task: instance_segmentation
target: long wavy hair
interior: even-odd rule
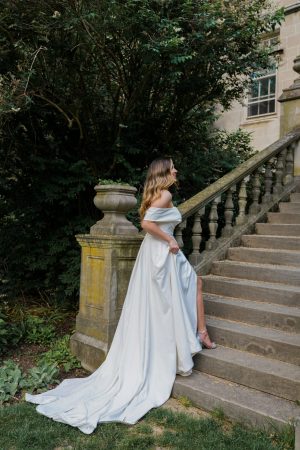
[[[161,191],[168,188],[176,182],[171,174],[172,163],[172,159],[168,157],[163,158],[158,158],[152,161],[148,169],[142,199],[141,205],[139,209],[141,220],[143,219],[146,211],[151,205],[151,203],[157,199],[161,196]]]

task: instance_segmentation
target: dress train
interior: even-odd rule
[[[54,389],[37,395],[26,394],[25,399],[30,402],[38,404],[36,409],[40,413],[57,421],[77,427],[86,434],[92,433],[98,423],[115,421],[134,424],[152,408],[162,405],[170,396],[176,374],[187,375],[191,373],[193,365],[192,355],[202,350],[196,335],[197,321],[197,278],[196,273],[180,250],[176,255],[169,252],[169,244],[146,233],[139,251],[132,273],[122,311],[115,335],[106,359],[96,371],[86,378],[67,379]],[[177,208],[160,208],[152,207],[147,210],[144,220],[154,221],[166,232],[172,235],[175,227],[181,220],[181,216]]]

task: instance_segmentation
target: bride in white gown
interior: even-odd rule
[[[172,197],[168,189],[176,180],[176,171],[170,158],[161,158],[152,162],[149,168],[145,185],[142,204],[140,210],[143,229],[147,232],[141,246],[133,269],[121,315],[111,347],[103,364],[92,374],[86,378],[66,379],[57,387],[41,394],[35,395],[26,394],[25,399],[30,402],[38,404],[36,411],[55,420],[78,428],[86,434],[92,433],[98,423],[115,421],[134,424],[153,407],[158,407],[168,400],[177,373],[185,376],[191,374],[193,365],[192,355],[201,351],[201,344],[208,348],[215,348],[215,344],[211,342],[206,331],[201,290],[201,281],[185,257],[173,236],[174,227],[181,221],[181,216],[177,208],[172,205]]]

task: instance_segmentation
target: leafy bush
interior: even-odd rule
[[[25,319],[25,339],[28,343],[37,344],[43,344],[41,345],[49,344],[55,337],[55,328],[52,324],[46,323],[45,319],[37,316],[29,315]]]
[[[6,314],[0,310],[0,355],[5,353],[9,349],[14,348],[23,337],[25,331],[23,322],[19,322],[18,324],[11,323],[8,318]]]
[[[54,364],[58,366],[63,368],[65,372],[67,372],[72,369],[81,367],[80,363],[71,353],[69,345],[70,337],[69,335],[66,335],[56,341],[51,345],[50,350],[42,354],[39,360],[41,363],[50,364]]]
[[[251,74],[268,66],[268,51],[260,43],[262,34],[271,31],[284,16],[270,8],[271,0],[233,1],[213,0],[193,1],[121,0],[92,0],[85,2],[46,0],[34,1],[2,0],[0,11],[0,159],[3,163],[0,168],[0,287],[3,294],[52,292],[58,299],[78,297],[79,288],[80,250],[73,235],[86,232],[99,216],[92,203],[93,187],[97,179],[121,179],[140,188],[149,161],[163,153],[169,153],[180,168],[182,196],[187,198],[230,169],[236,162],[230,152],[223,152],[222,145],[216,149],[213,130],[216,103],[225,108],[242,95]]]
[[[35,391],[40,392],[51,385],[58,383],[58,379],[56,377],[59,371],[55,365],[49,365],[46,363],[39,363],[37,367],[31,368],[25,376],[22,372],[18,364],[11,360],[6,360],[0,368],[0,404],[12,400],[23,388],[31,392]]]
[[[30,369],[27,374],[20,383],[20,387],[25,389],[31,392],[36,390],[37,392],[41,392],[45,388],[52,384],[56,384],[60,381],[56,377],[59,371],[55,364],[50,364],[50,365],[45,362],[40,362],[37,366]]]
[[[55,339],[56,335],[55,326],[58,323],[68,319],[70,313],[57,307],[41,306],[29,306],[29,313],[25,311],[25,307],[14,303],[13,307],[9,306],[0,310],[0,355],[5,353],[9,350],[13,349],[22,339],[31,344],[39,344],[46,345]]]
[[[20,384],[22,381],[22,373],[19,367],[16,363],[11,360],[5,361],[3,366],[0,366],[0,404],[4,403],[14,397],[20,388]]]

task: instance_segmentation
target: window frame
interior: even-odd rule
[[[246,116],[248,120],[262,118],[266,116],[273,115],[277,114],[277,104],[276,100],[277,84],[277,68],[273,68],[275,69],[270,72],[253,77],[252,82],[258,81],[265,79],[271,79],[273,76],[275,80],[275,86],[274,93],[270,94],[270,80],[268,86],[268,95],[260,96],[261,84],[259,83],[259,89],[257,97],[251,97],[252,87],[249,89],[247,101],[247,105]],[[249,115],[249,110],[251,105],[258,105],[264,102],[268,102],[268,110],[269,108],[269,102],[274,101],[274,111],[270,111],[262,114]]]

